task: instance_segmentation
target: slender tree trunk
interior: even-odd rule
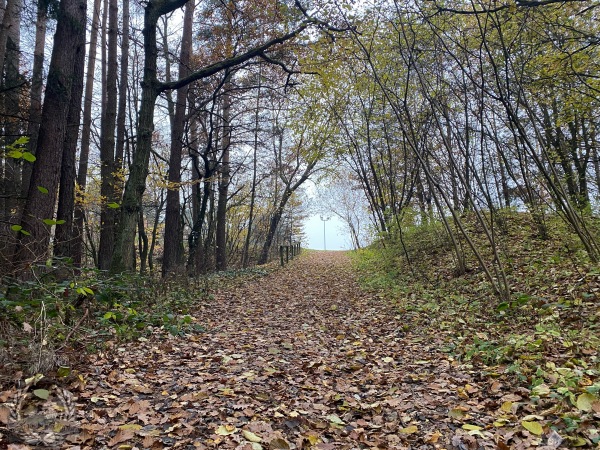
[[[227,269],[227,211],[228,191],[230,180],[230,149],[231,139],[230,118],[231,110],[230,83],[226,82],[224,88],[223,98],[222,137],[221,143],[222,151],[222,156],[219,171],[218,196],[216,222],[216,269],[222,271]],[[228,79],[231,74],[227,74]]]
[[[157,207],[156,207],[154,220],[151,235],[151,241],[149,250],[148,255],[148,265],[150,273],[154,273],[154,250],[156,245],[158,232],[158,228],[160,221],[161,216],[166,200],[163,189],[161,190],[160,201]]]
[[[42,105],[43,77],[43,68],[45,52],[45,46],[48,15],[48,5],[46,0],[39,0],[37,8],[36,25],[36,36],[35,40],[30,97],[29,118],[27,130],[27,135],[29,136],[28,151],[34,155],[36,149],[39,129],[41,121]],[[29,163],[23,165],[21,189],[21,197],[25,198],[27,194],[29,187],[33,165]]]
[[[115,169],[117,173],[116,193],[120,196],[123,186],[121,170],[123,166],[125,143],[127,138],[125,125],[127,113],[126,107],[127,105],[127,97],[129,74],[129,35],[130,25],[129,0],[122,0],[122,5],[123,13],[122,18],[123,22],[122,29],[121,48],[119,97],[118,104],[116,138],[115,163]]]
[[[69,106],[74,78],[74,69],[80,43],[85,40],[86,1],[82,0],[61,0],[59,7],[57,27],[55,35],[42,114],[42,119],[36,152],[37,158],[34,164],[31,182],[20,226],[30,234],[19,236],[20,240],[16,250],[13,262],[17,268],[30,264],[37,260],[46,258],[50,236],[50,227],[41,220],[53,218],[59,182],[63,148],[68,118]]]
[[[182,153],[185,123],[186,102],[188,93],[188,85],[177,90],[174,118],[172,124],[170,154],[168,178],[169,184],[167,192],[165,224],[164,252],[162,268],[163,277],[177,266],[183,263],[183,255],[181,251],[181,237],[182,225],[180,209],[180,193],[181,175]],[[185,5],[184,23],[178,71],[179,79],[189,74],[189,67],[192,42],[192,31],[194,7],[194,2],[190,1]]]
[[[151,150],[155,102],[159,93],[178,88],[243,63],[262,54],[271,47],[296,37],[314,22],[305,20],[294,29],[285,34],[269,40],[242,53],[207,66],[185,78],[169,83],[160,83],[157,78],[157,24],[160,17],[184,5],[187,0],[150,0],[146,3],[143,29],[145,58],[141,101],[138,124],[138,139],[131,166],[130,174],[125,187],[121,209],[121,215],[111,267],[114,273],[133,269],[133,259],[129,249],[133,246],[140,203],[144,192]]]
[[[121,272],[133,269],[133,257],[130,250],[132,244],[135,240],[135,236],[141,200],[145,187],[145,182],[148,172],[148,168],[154,123],[154,116],[155,102],[159,92],[159,85],[156,74],[157,64],[157,45],[156,38],[157,22],[161,14],[161,6],[164,6],[163,2],[151,2],[146,5],[143,34],[144,38],[144,52],[145,56],[144,71],[142,86],[142,95],[138,123],[138,140],[136,150],[133,155],[129,176],[125,186],[121,208],[121,215],[111,263],[111,272]]]
[[[88,63],[86,76],[84,104],[81,139],[81,146],[77,176],[77,187],[73,231],[75,241],[73,244],[73,262],[76,267],[81,267],[83,257],[84,241],[85,234],[84,231],[85,200],[84,196],[87,182],[87,176],[89,157],[91,130],[91,119],[94,76],[96,61],[97,45],[100,17],[101,0],[94,0],[94,4],[88,58]]]
[[[106,83],[107,73],[107,40],[108,24],[109,20],[108,16],[109,12],[109,4],[110,0],[103,0],[102,18],[100,34],[100,42],[101,80],[100,84],[101,90],[101,120],[105,120],[103,118],[106,109],[107,95],[107,87]]]
[[[140,260],[140,274],[145,274],[146,270],[148,258],[148,238],[145,229],[144,215],[142,209],[140,211],[138,222],[138,248]]]
[[[253,166],[251,192],[249,210],[248,224],[242,258],[242,264],[243,268],[248,267],[249,261],[249,251],[252,231],[254,218],[254,213],[257,182],[257,160],[258,146],[260,101],[262,81],[262,65],[259,65],[258,82],[255,110],[255,121],[253,153]]]
[[[260,265],[265,264],[268,262],[270,250],[286,205],[292,195],[308,178],[312,172],[316,164],[316,160],[308,164],[297,182],[292,185],[287,184],[283,192],[282,197],[275,211],[270,220],[268,232],[264,243],[258,263]]]
[[[107,95],[106,108],[103,114],[101,128],[100,156],[101,162],[101,216],[99,254],[98,258],[100,270],[109,270],[114,247],[116,210],[114,204],[118,202],[115,181],[115,133],[117,106],[117,78],[118,74],[117,53],[118,5],[116,0],[109,0],[108,37],[107,72],[107,77],[104,83],[106,87]]]

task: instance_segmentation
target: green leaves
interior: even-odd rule
[[[21,159],[31,163],[33,163],[36,159],[35,155],[23,149],[29,143],[29,137],[23,135],[11,144],[6,146],[6,156],[10,158],[17,159]]]
[[[13,231],[18,232],[24,235],[29,236],[30,234],[28,231],[24,230],[22,226],[20,225],[15,225],[17,224],[13,225],[12,224],[11,228]]]
[[[8,151],[7,156],[14,159],[22,159],[29,162],[33,163],[36,159],[35,155],[27,151],[23,152],[17,150],[13,150],[9,152]]]
[[[33,394],[39,398],[44,399],[42,400],[47,400],[49,397],[50,392],[48,390],[44,389],[37,389],[33,391]]]
[[[48,189],[45,189],[47,188],[41,186],[37,186],[38,191],[44,194],[48,194],[49,193]]]
[[[47,219],[43,219],[43,222],[47,225],[51,225],[49,226],[56,225],[61,225],[65,223],[65,220],[57,220]]]

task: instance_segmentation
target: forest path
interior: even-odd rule
[[[357,283],[347,254],[336,252],[307,252],[284,268],[227,292],[220,292],[211,300],[198,307],[196,318],[209,326],[207,332],[190,336],[132,343],[115,350],[111,356],[98,355],[95,370],[86,377],[90,381],[78,399],[81,424],[88,441],[80,442],[96,448],[129,445],[139,448],[238,448],[242,449],[337,448],[449,448],[452,440],[466,448],[475,439],[452,423],[447,412],[461,403],[458,394],[469,378],[453,368],[447,356],[434,350],[432,344],[419,337],[407,338],[402,331],[402,320],[390,302],[362,292]]]

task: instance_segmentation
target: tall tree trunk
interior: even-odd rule
[[[67,126],[62,160],[57,217],[58,221],[65,222],[56,225],[54,252],[55,256],[64,257],[73,260],[73,245],[75,241],[73,229],[75,194],[75,181],[76,173],[75,169],[77,148],[80,127],[81,109],[84,82],[85,52],[85,31],[82,40],[77,49],[78,53],[75,62],[73,83],[70,100]]]
[[[13,260],[16,267],[29,265],[38,259],[46,259],[50,235],[50,226],[45,224],[43,219],[53,219],[61,168],[63,147],[68,117],[69,106],[74,78],[74,70],[80,43],[85,42],[86,0],[61,0],[58,13],[58,19],[48,77],[36,154],[37,158],[34,164],[31,181],[24,209],[21,225],[28,235],[21,234]]]
[[[264,243],[258,263],[259,265],[266,264],[269,258],[269,254],[279,223],[283,215],[284,209],[292,195],[309,177],[313,170],[316,164],[316,160],[309,163],[305,168],[302,174],[296,183],[292,184],[286,183],[281,199],[270,220],[268,232]]]
[[[27,130],[27,135],[29,136],[28,149],[30,153],[34,154],[36,149],[39,129],[41,120],[42,106],[43,76],[43,68],[45,52],[45,46],[48,15],[48,2],[45,0],[39,0],[37,5],[36,30],[30,97],[29,118]],[[24,164],[22,173],[21,192],[21,196],[25,198],[29,188],[33,164]]]
[[[177,90],[175,111],[172,123],[168,179],[169,183],[167,192],[166,205],[164,249],[162,268],[162,275],[166,275],[177,266],[183,264],[183,255],[181,251],[181,238],[182,224],[180,210],[180,192],[183,137],[185,125],[186,102],[189,89],[187,85]],[[189,1],[185,7],[183,30],[178,71],[179,79],[190,74],[189,66],[192,43],[192,30],[195,2]]]
[[[227,209],[228,191],[230,180],[230,151],[231,137],[230,120],[231,110],[230,83],[227,81],[224,86],[223,101],[222,124],[222,137],[221,141],[222,153],[221,162],[219,170],[218,196],[216,222],[216,269],[222,271],[227,269]],[[230,74],[225,76],[229,78]]]
[[[22,135],[22,122],[19,118],[21,114],[21,95],[24,83],[20,71],[20,42],[21,0],[18,0],[9,16],[11,20],[6,33],[6,47],[2,88],[2,94],[0,94],[0,109],[4,114],[3,120],[4,124],[4,134],[5,144],[11,144]],[[5,171],[4,176],[5,188],[2,193],[6,195],[4,216],[14,221],[20,193],[21,175],[21,165],[14,158],[7,158],[5,162]]]
[[[106,108],[102,116],[100,151],[101,167],[101,216],[99,254],[98,258],[100,270],[109,270],[114,247],[116,211],[114,204],[118,202],[115,181],[115,130],[117,107],[117,78],[118,74],[117,53],[118,5],[116,0],[109,0],[108,37],[107,77],[104,82],[107,92]]]
[[[262,81],[262,65],[259,65],[258,82],[255,110],[255,124],[253,150],[253,166],[251,192],[250,199],[248,223],[242,258],[242,267],[247,269],[249,262],[249,252],[254,216],[254,211],[256,194],[257,180],[257,158],[258,148],[259,126],[259,112]]]
[[[264,53],[268,49],[295,37],[311,25],[312,21],[305,20],[292,30],[250,49],[245,52],[209,65],[193,73],[189,76],[170,83],[161,83],[157,78],[157,24],[160,17],[184,5],[187,0],[150,0],[146,3],[145,10],[143,34],[144,38],[144,74],[138,124],[138,138],[136,150],[133,156],[130,173],[125,187],[121,209],[121,214],[111,267],[114,273],[133,269],[133,260],[130,249],[134,244],[137,220],[141,200],[144,192],[152,143],[153,122],[156,98],[162,92],[182,87],[190,83],[213,75],[217,73],[245,62]]]
[[[15,28],[15,25],[20,25],[15,20],[20,13],[21,0],[7,0],[5,7],[4,12],[0,26],[0,74],[2,74],[4,70],[4,66],[7,49],[7,43],[10,30]]]
[[[129,39],[130,25],[129,0],[122,0],[123,17],[121,51],[119,96],[117,118],[116,140],[115,161],[115,169],[120,172],[123,166],[126,135],[126,128],[125,124],[126,120],[127,112],[126,108],[127,104],[127,100],[129,65]],[[120,195],[123,186],[122,177],[119,173],[118,177],[116,191]]]
[[[121,272],[133,269],[134,262],[130,247],[134,244],[141,199],[145,188],[145,182],[148,172],[149,157],[151,152],[155,102],[159,92],[159,84],[156,73],[157,65],[157,44],[156,40],[157,28],[157,22],[163,12],[164,5],[163,1],[156,2],[150,1],[145,8],[144,27],[143,31],[144,41],[144,72],[142,86],[142,95],[138,123],[138,139],[136,151],[133,155],[130,173],[125,186],[121,207],[119,224],[111,264],[111,272]]]
[[[87,181],[87,176],[89,157],[91,130],[91,120],[94,77],[96,61],[97,45],[100,17],[101,0],[94,0],[94,6],[89,47],[87,72],[86,76],[84,104],[81,139],[81,146],[78,171],[77,174],[77,184],[79,192],[79,196],[76,200],[73,230],[75,241],[73,245],[73,260],[75,267],[81,267],[83,258],[84,226],[84,216],[85,212],[84,207],[84,197]]]

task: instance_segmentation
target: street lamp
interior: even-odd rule
[[[326,216],[320,215],[320,218],[323,222],[324,227],[323,230],[324,249],[325,251],[326,249],[326,221],[330,220],[331,218],[330,216]]]

